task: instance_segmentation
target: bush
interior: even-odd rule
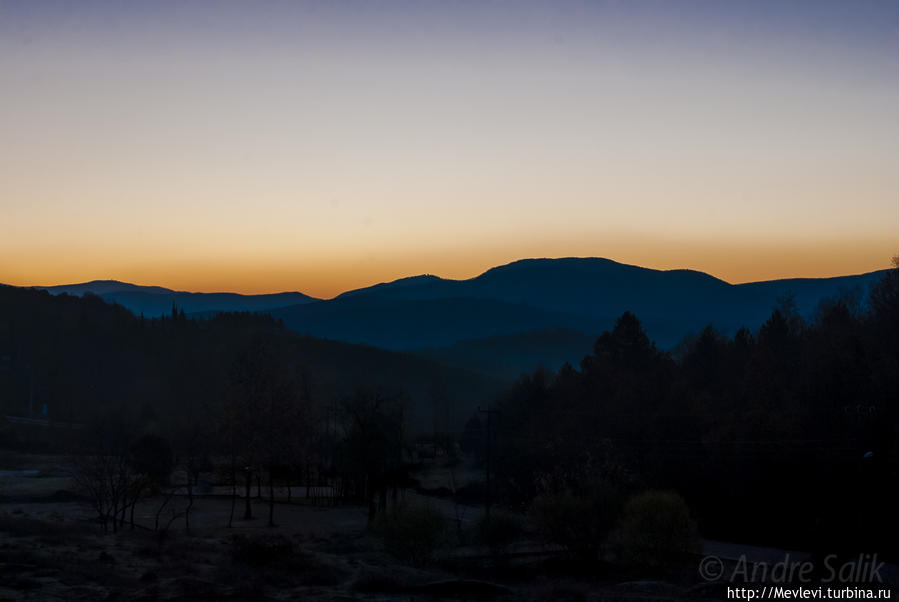
[[[400,559],[416,566],[422,566],[431,562],[437,550],[443,541],[447,528],[446,518],[436,509],[427,504],[412,504],[404,502],[395,506],[377,518],[374,525],[374,532],[383,540],[387,550]]]
[[[700,552],[700,540],[696,524],[691,517],[687,505],[681,496],[674,492],[660,491],[647,491],[631,498],[625,506],[620,524],[614,536],[614,541],[621,560],[631,565],[652,568],[671,568],[682,565],[691,555]]]
[[[545,541],[563,547],[569,554],[580,557],[595,557],[620,515],[621,497],[617,489],[606,484],[599,483],[577,495],[569,490],[540,496],[533,501],[531,512],[534,522]]]
[[[257,566],[270,564],[277,561],[282,561],[289,558],[293,552],[293,546],[291,541],[282,535],[262,536],[258,535],[252,536],[238,534],[233,536],[232,545],[232,550],[235,560],[251,565]]]
[[[493,512],[489,519],[485,514],[478,520],[475,526],[475,542],[490,549],[492,554],[497,555],[504,553],[511,545],[520,539],[522,532],[522,525],[516,517],[500,512]]]

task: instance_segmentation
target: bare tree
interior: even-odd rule
[[[93,453],[73,457],[71,463],[72,467],[72,477],[78,488],[84,492],[90,500],[105,531],[112,527],[113,532],[117,532],[120,520],[124,520],[129,495],[133,490],[135,474],[129,461],[128,448],[123,438],[115,432],[110,433],[101,427],[99,435],[93,439],[98,446]]]

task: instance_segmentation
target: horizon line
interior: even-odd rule
[[[333,300],[346,293],[414,278],[434,277],[444,281],[459,282],[475,279],[495,269],[521,262],[547,260],[555,261],[576,259],[609,261],[619,265],[661,272],[669,272],[684,271],[704,274],[731,286],[738,286],[748,284],[757,284],[787,280],[821,280],[844,277],[866,275],[889,270],[889,267],[871,269],[867,271],[835,274],[824,276],[793,276],[733,282],[706,271],[690,267],[672,268],[658,268],[620,261],[606,257],[596,256],[559,256],[557,257],[525,257],[492,266],[466,278],[450,278],[431,273],[422,273],[396,277],[391,280],[378,281],[363,286],[346,289],[330,297],[317,297],[299,289],[262,292],[239,292],[239,289],[223,290],[218,289],[200,290],[181,290],[158,283],[150,284],[141,284],[116,277],[98,278],[77,282],[64,282],[56,284],[15,284],[7,282],[1,284],[22,288],[44,289],[77,286],[93,283],[118,283],[147,288],[162,288],[175,293],[198,294],[235,294],[245,296],[275,295],[282,294],[300,294],[321,301]]]

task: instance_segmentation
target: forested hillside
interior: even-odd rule
[[[295,334],[270,316],[245,313],[221,314],[208,320],[189,319],[180,308],[154,320],[137,317],[121,306],[110,304],[96,296],[75,297],[12,287],[0,287],[0,410],[5,415],[44,417],[57,421],[83,423],[100,414],[118,410],[169,420],[191,409],[210,423],[229,389],[229,373],[237,357],[255,344],[269,345],[283,364],[305,382],[316,404],[327,405],[363,386],[405,393],[409,398],[409,424],[430,430],[437,404],[451,404],[459,416],[486,400],[499,389],[499,382],[463,369],[447,367],[425,358]]]

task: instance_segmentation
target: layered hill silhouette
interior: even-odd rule
[[[431,276],[414,277],[347,292],[330,301],[273,310],[289,327],[302,332],[394,349],[448,347],[468,339],[479,339],[547,329],[565,329],[593,335],[608,329],[625,310],[636,314],[659,346],[669,349],[690,333],[697,333],[709,324],[727,334],[743,326],[756,329],[785,297],[792,297],[798,312],[811,317],[822,299],[849,294],[863,300],[871,284],[882,277],[883,272],[822,279],[790,279],[734,285],[701,272],[689,270],[654,270],[597,258],[525,259],[492,269],[470,280],[449,280]]]
[[[246,295],[234,293],[197,293],[178,291],[156,286],[143,286],[112,280],[97,280],[85,283],[34,288],[45,290],[55,295],[64,294],[79,296],[89,293],[99,296],[108,301],[122,305],[137,315],[143,314],[148,317],[156,317],[171,311],[174,305],[188,313],[207,312],[211,313],[240,311],[263,312],[276,308],[313,302],[317,299],[298,292],[290,292],[256,295]]]
[[[151,316],[170,311],[173,304],[199,317],[210,317],[221,311],[250,311],[270,313],[297,332],[323,338],[393,350],[419,351],[452,364],[471,366],[476,357],[483,370],[506,378],[518,370],[528,370],[538,359],[553,368],[565,360],[576,364],[590,348],[584,343],[610,327],[625,310],[636,314],[658,346],[668,349],[710,324],[725,335],[745,326],[753,331],[788,297],[803,316],[812,318],[821,300],[848,295],[864,301],[871,286],[884,272],[821,279],[787,279],[735,285],[694,270],[655,270],[598,258],[525,259],[491,269],[472,279],[452,280],[430,275],[415,276],[346,292],[330,300],[318,300],[298,292],[267,295],[188,293],[111,281],[98,281],[77,285],[46,287],[51,293],[82,294],[89,291],[136,313]]]

